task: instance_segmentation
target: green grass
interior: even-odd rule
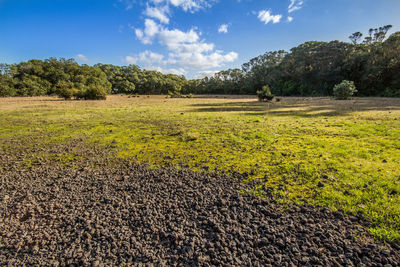
[[[82,138],[90,144],[111,145],[119,157],[149,163],[155,167],[173,164],[176,168],[189,168],[200,171],[211,171],[247,173],[245,182],[254,181],[255,186],[252,190],[253,194],[264,195],[262,188],[271,188],[276,199],[283,202],[307,202],[316,205],[339,209],[355,214],[361,212],[371,223],[371,233],[384,240],[400,241],[400,99],[359,99],[347,101],[337,101],[324,98],[286,98],[280,103],[258,103],[255,98],[221,98],[166,99],[162,97],[149,97],[131,98],[120,96],[114,96],[105,101],[55,101],[51,98],[25,98],[18,100],[0,99],[0,145],[7,145],[9,140],[32,136],[34,141],[25,145],[42,146],[67,143],[72,138]],[[55,160],[67,163],[80,155],[67,154],[61,156],[47,155]]]

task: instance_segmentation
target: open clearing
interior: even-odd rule
[[[57,166],[62,169],[76,170],[81,168],[80,161],[95,170],[105,158],[112,158],[111,168],[126,160],[149,165],[147,169],[173,168],[224,174],[244,182],[245,186],[239,190],[284,203],[303,202],[336,210],[340,209],[355,215],[354,222],[363,217],[371,234],[386,240],[400,241],[400,99],[370,98],[357,98],[347,101],[337,101],[326,98],[283,98],[280,102],[260,103],[253,97],[216,96],[187,99],[168,99],[161,96],[139,97],[109,96],[107,101],[65,101],[49,97],[0,99],[0,106],[1,188],[2,214],[20,200],[35,201],[35,197],[23,195],[24,190],[14,196],[9,194],[14,190],[29,187],[35,180],[31,170]],[[96,153],[89,153],[83,147],[97,148]],[[74,147],[73,142],[79,142],[80,146]],[[152,183],[146,183],[150,188]],[[147,261],[152,261],[150,255]]]

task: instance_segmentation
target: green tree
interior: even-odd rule
[[[12,96],[16,95],[16,92],[14,87],[13,72],[14,66],[2,63],[1,65],[0,63],[0,97],[8,96]]]
[[[80,96],[80,98],[82,98],[86,100],[105,100],[107,96],[107,92],[105,91],[104,87],[97,85],[89,85],[85,90]]]
[[[18,75],[18,77],[15,81],[14,85],[16,92],[17,95],[22,96],[40,96],[48,94],[49,91],[51,87],[51,85],[48,81],[37,76],[23,73],[22,75]]]

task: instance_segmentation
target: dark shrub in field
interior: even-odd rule
[[[355,93],[357,92],[355,85],[353,81],[344,80],[339,84],[335,85],[335,86],[333,89],[333,93],[336,99],[341,100],[345,100],[347,99]]]
[[[107,94],[105,89],[102,86],[98,85],[90,85],[85,88],[79,90],[79,89],[75,88],[73,83],[70,83],[62,81],[57,84],[55,92],[58,96],[63,98],[67,100],[74,98],[78,99],[93,100],[102,100],[106,99]]]
[[[96,85],[90,85],[83,93],[80,97],[86,100],[105,100],[107,96],[107,94],[105,90],[102,86]]]
[[[268,85],[264,85],[262,88],[262,90],[257,91],[257,94],[259,101],[270,101],[275,97],[272,94],[270,89]]]
[[[79,91],[75,88],[74,87],[73,83],[71,83],[63,81],[59,81],[56,85],[55,88],[55,92],[58,96],[68,100],[72,98],[77,96],[78,92]]]

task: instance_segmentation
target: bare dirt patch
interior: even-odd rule
[[[93,266],[148,263],[167,265],[288,265],[338,265],[397,266],[400,258],[398,245],[380,243],[369,237],[368,233],[360,224],[359,218],[346,216],[339,212],[332,212],[328,209],[319,210],[311,206],[293,206],[286,209],[272,200],[262,200],[239,192],[245,186],[231,178],[211,173],[197,173],[187,170],[154,170],[128,162],[112,164],[99,155],[100,151],[87,152],[88,158],[81,158],[68,167],[43,161],[28,167],[22,167],[18,156],[0,155],[3,165],[0,172],[2,179],[0,198],[0,264],[55,265],[89,265]],[[72,148],[54,147],[53,152]]]

